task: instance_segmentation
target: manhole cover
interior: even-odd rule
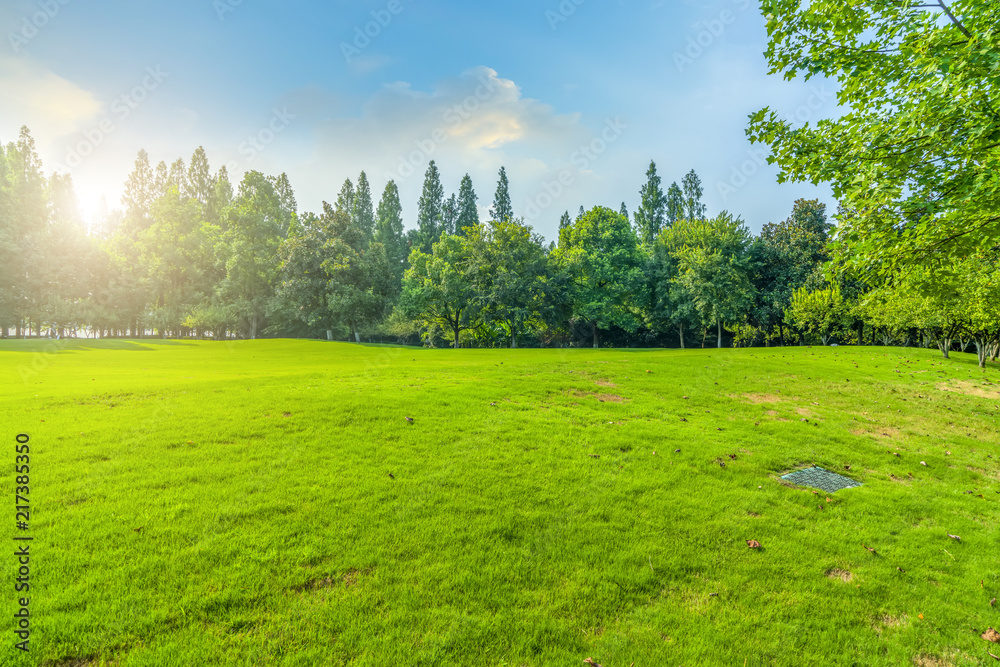
[[[830,493],[847,488],[858,487],[862,484],[850,478],[817,467],[813,467],[795,472],[782,476],[783,479],[798,485],[821,489]]]

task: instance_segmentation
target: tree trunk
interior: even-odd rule
[[[986,339],[978,336],[974,339],[977,350],[978,360],[979,367],[985,370],[988,350],[988,344]]]
[[[327,328],[326,332],[328,341],[332,341],[333,339],[333,331]]]
[[[517,349],[516,332],[513,322],[510,323],[511,338],[510,349]]]
[[[680,345],[681,349],[685,349],[684,332],[684,328],[682,323],[679,327],[680,341]]]
[[[250,333],[251,335],[251,339],[254,340],[256,339],[257,325],[257,315],[258,314],[254,313],[251,318],[251,323],[250,321],[251,329]]]
[[[360,344],[361,342],[360,336],[358,331],[355,328],[354,333],[356,343]]]
[[[599,346],[598,334],[597,330],[596,321],[592,321],[593,343],[593,348],[598,350]]]
[[[717,320],[717,348],[720,349],[722,348],[722,324],[721,320]]]
[[[453,348],[457,350],[459,347],[459,342],[460,328],[457,324],[454,328],[454,337]]]

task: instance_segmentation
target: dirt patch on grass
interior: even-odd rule
[[[316,578],[292,589],[298,592],[305,592],[324,589],[330,589],[342,584],[346,588],[350,588],[356,584],[360,578],[369,573],[351,569],[337,576]]]
[[[597,380],[596,383],[598,386],[614,388],[618,386],[610,380]]]
[[[775,394],[744,394],[735,396],[754,404],[777,403],[782,402],[789,399]]]
[[[913,657],[913,664],[917,667],[954,667],[958,664],[951,659],[937,656],[923,654]]]
[[[897,616],[884,615],[877,619],[875,626],[875,630],[877,634],[881,635],[882,631],[886,629],[897,629],[908,625],[909,621],[908,617],[905,615]]]
[[[937,389],[951,393],[957,393],[994,400],[1000,400],[1000,388],[996,388],[996,385],[989,386],[967,381],[960,381],[953,383],[944,383],[937,385]]]
[[[825,574],[828,578],[834,579],[838,579],[844,583],[848,583],[852,581],[855,575],[849,571],[838,568],[833,568],[826,571]]]
[[[96,658],[68,658],[55,661],[46,661],[41,663],[41,667],[96,667],[100,666],[107,667],[113,667],[119,663],[116,661],[107,661],[109,662],[100,661]]]
[[[602,402],[624,403],[626,399],[618,395],[612,394],[600,394],[596,397]]]

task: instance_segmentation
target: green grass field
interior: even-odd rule
[[[225,343],[160,342],[11,341],[0,344],[0,409],[4,415],[2,497],[8,500],[0,602],[3,665],[581,665],[588,656],[605,667],[684,665],[991,665],[1000,648],[979,635],[1000,625],[1000,529],[1000,370],[979,371],[972,356],[893,348],[792,348],[675,351],[587,350],[451,351],[284,341]],[[15,578],[15,435],[30,434],[31,635],[28,655],[14,649]],[[784,484],[779,475],[814,463],[865,484],[830,495]]]

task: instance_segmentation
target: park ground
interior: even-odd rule
[[[5,340],[0,346],[5,496],[10,503],[0,601],[0,664],[68,667],[208,665],[579,665],[587,658],[606,667],[638,665],[990,665],[1000,646],[982,638],[1000,622],[1000,516],[1000,369],[978,370],[974,356],[908,348],[781,348],[725,350],[434,350],[295,341],[198,342]],[[15,650],[14,536],[31,535],[30,653]],[[24,534],[14,529],[15,435],[30,435],[30,527]],[[786,484],[780,475],[812,464],[847,475],[864,485],[828,494]]]

